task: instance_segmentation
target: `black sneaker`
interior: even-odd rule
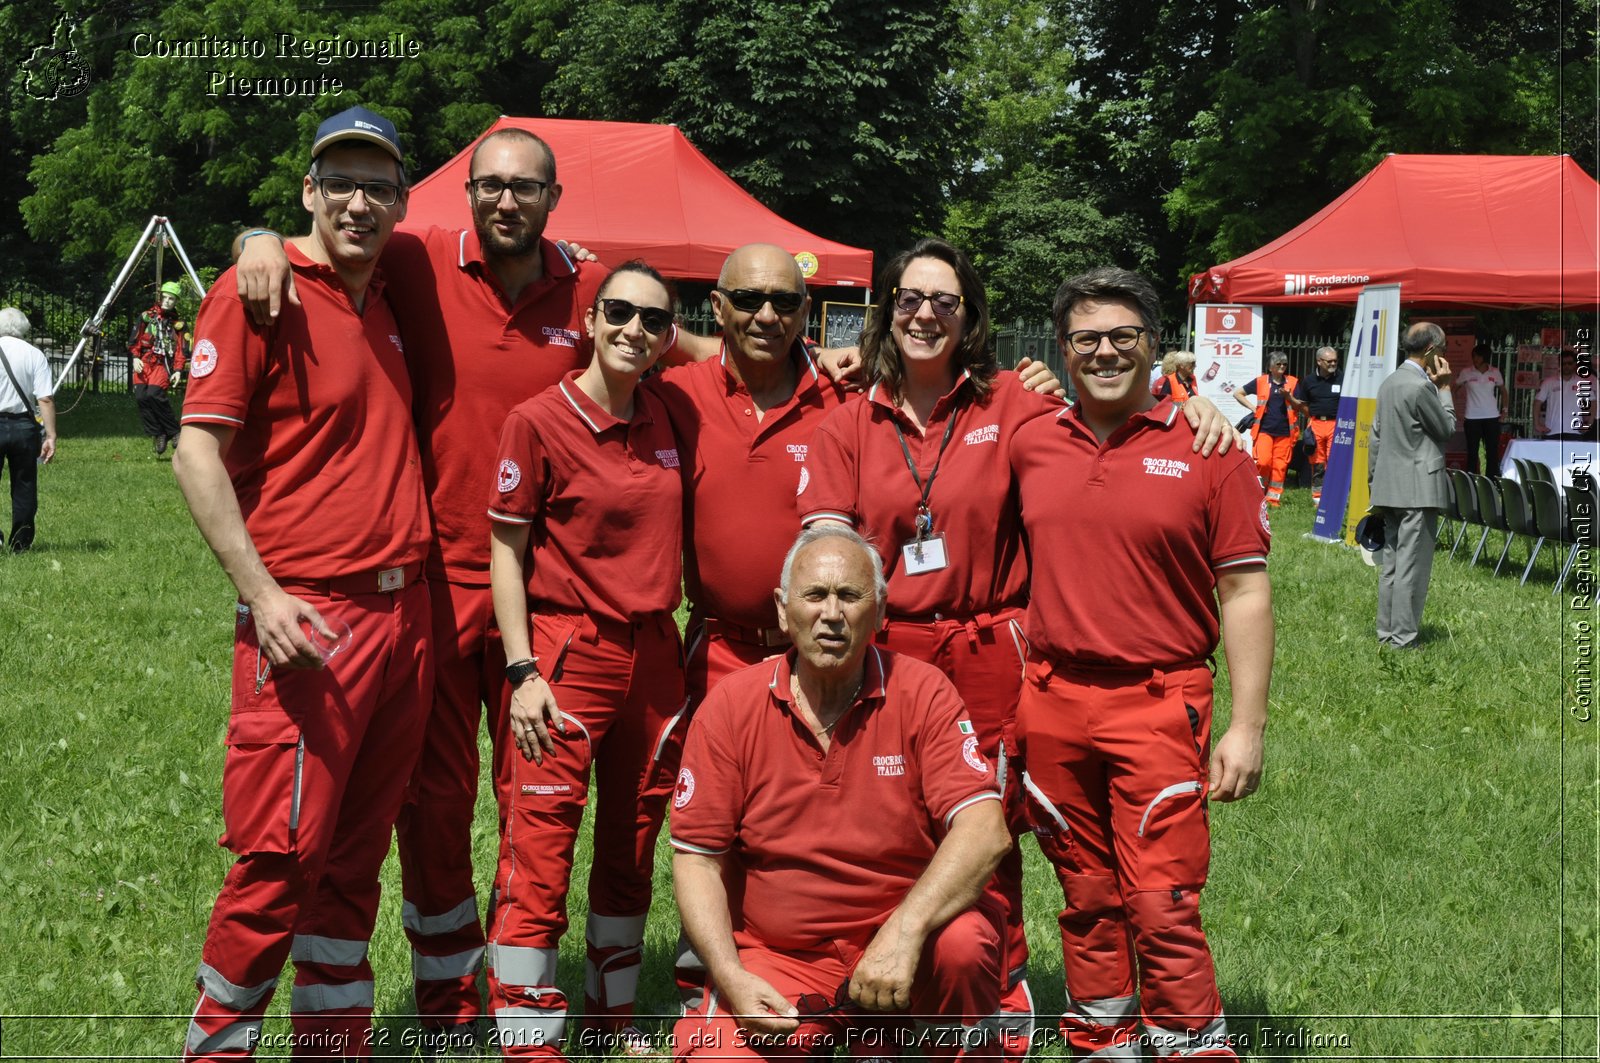
[[[165,435],[159,435],[155,437],[154,448],[154,453],[158,456],[163,455],[167,449],[169,441],[169,437]]]

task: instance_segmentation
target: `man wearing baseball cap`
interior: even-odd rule
[[[213,910],[197,975],[200,997],[186,1039],[184,1059],[231,1059],[250,1055],[261,1039],[261,1023],[286,958],[297,964],[291,1006],[294,1054],[342,1058],[370,1052],[373,976],[366,954],[379,900],[378,876],[425,723],[432,678],[429,595],[421,579],[428,528],[405,353],[375,264],[407,204],[401,145],[392,123],[363,108],[351,108],[321,123],[301,192],[312,230],[285,243],[301,299],[268,325],[255,325],[239,300],[232,270],[220,276],[200,308],[174,471],[199,529],[237,589],[233,678],[223,785],[223,844],[237,855]]]
[[[182,285],[175,280],[161,284],[157,303],[138,316],[129,339],[128,349],[133,357],[132,387],[143,430],[154,442],[154,453],[159,456],[179,437],[179,425],[173,414],[168,395],[169,386],[181,382],[181,375],[187,360],[183,322],[177,319],[177,299],[182,293]]]

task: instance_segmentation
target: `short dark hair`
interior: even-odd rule
[[[479,153],[492,141],[503,140],[530,142],[534,144],[543,152],[548,168],[547,182],[551,184],[556,183],[557,177],[555,156],[548,143],[532,132],[516,127],[507,127],[492,132],[481,139],[475,146],[469,159],[469,178],[472,176]]]
[[[891,258],[880,275],[878,299],[858,342],[868,378],[884,385],[894,397],[901,398],[905,375],[901,353],[891,331],[895,311],[894,300],[900,279],[913,260],[931,258],[949,265],[957,276],[966,313],[966,327],[954,353],[954,365],[969,372],[969,383],[976,397],[981,400],[988,395],[999,368],[997,358],[990,345],[990,323],[986,292],[966,253],[942,240],[927,237]]]
[[[652,266],[640,259],[634,259],[625,262],[614,268],[598,288],[593,305],[593,309],[598,309],[602,298],[612,285],[621,275],[630,273],[642,275],[660,284],[667,292],[670,308],[675,310],[678,299],[676,287]]]
[[[1481,357],[1488,361],[1492,355],[1492,350],[1488,343],[1480,341],[1473,346],[1471,353],[1473,357]]]
[[[1078,303],[1085,300],[1105,301],[1114,300],[1132,302],[1137,309],[1144,326],[1151,334],[1152,344],[1158,341],[1161,329],[1159,297],[1153,285],[1144,277],[1129,270],[1106,265],[1067,278],[1058,289],[1052,305],[1052,318],[1058,339],[1064,339],[1070,315]]]

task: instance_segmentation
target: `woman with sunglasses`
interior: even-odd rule
[[[959,691],[977,733],[980,754],[996,763],[1014,830],[1024,829],[1019,786],[1006,764],[1027,651],[1021,627],[1028,575],[1019,509],[1007,458],[1009,438],[1024,422],[1062,409],[1059,386],[1050,395],[1024,390],[1015,372],[1000,369],[991,347],[985,290],[964,252],[941,240],[926,239],[891,260],[880,279],[880,296],[860,341],[869,390],[825,418],[811,444],[798,507],[803,523],[832,519],[849,524],[877,542],[889,581],[889,612],[878,643],[941,668]],[[991,884],[1009,908],[1005,937],[1009,978],[1001,1003],[1005,1055],[1019,1059],[1028,1049],[1032,1006],[1025,978],[1027,954],[1021,899],[1021,850],[1014,844]],[[1212,404],[1203,402],[1187,413],[1211,446],[1229,426]]]
[[[491,497],[491,585],[512,690],[508,725],[517,750],[500,846],[489,983],[498,1041],[507,1056],[558,1056],[568,1006],[555,978],[574,848],[593,766],[598,799],[589,890],[586,1026],[609,1036],[643,1040],[629,1024],[651,891],[655,843],[670,788],[653,785],[658,770],[671,777],[677,765],[655,765],[656,752],[684,703],[681,645],[673,614],[681,595],[682,485],[676,443],[661,402],[637,384],[668,344],[673,327],[673,292],[657,272],[642,262],[628,262],[609,275],[583,319],[594,350],[589,365],[512,410],[501,433],[497,478]]]

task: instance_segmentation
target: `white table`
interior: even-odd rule
[[[1515,438],[1509,443],[1502,457],[1502,476],[1513,481],[1519,480],[1513,458],[1539,462],[1551,468],[1559,485],[1572,487],[1574,473],[1580,471],[1587,472],[1592,478],[1600,479],[1600,465],[1597,465],[1597,443],[1590,441]]]

